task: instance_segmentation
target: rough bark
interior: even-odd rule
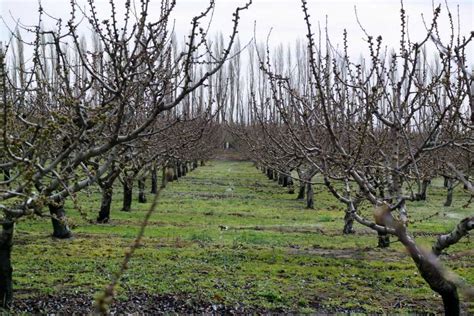
[[[299,189],[297,199],[300,200],[304,200],[305,198],[305,183],[301,180],[299,181],[300,185],[299,183]]]
[[[390,245],[390,238],[388,234],[384,232],[378,232],[378,247],[381,248],[388,248]]]
[[[346,214],[345,212],[344,223],[343,234],[354,234],[355,232],[355,230],[353,228],[354,219],[353,212],[355,212],[355,209],[354,209],[349,206],[347,208]]]
[[[181,178],[181,173],[179,169],[177,164],[175,164],[173,168],[173,180],[178,180],[178,178]]]
[[[446,200],[444,204],[445,207],[448,207],[452,205],[453,196],[454,186],[453,180],[448,178],[447,183],[447,193]]]
[[[126,176],[123,182],[123,204],[122,211],[129,212],[131,211],[132,198],[133,194],[133,178],[129,177]]]
[[[441,254],[443,250],[456,243],[463,237],[467,235],[474,227],[474,215],[463,219],[456,227],[453,231],[448,234],[438,236],[437,240],[432,248],[433,253],[437,256]]]
[[[140,178],[138,181],[138,191],[139,189],[138,202],[141,203],[145,203],[147,202],[145,190],[145,180],[144,178]]]
[[[167,183],[169,179],[167,178],[169,178],[167,170],[167,167],[163,166],[162,169],[162,173],[161,186],[159,187],[163,188],[161,189],[166,188]],[[173,178],[171,177],[170,177],[171,179]]]
[[[431,253],[427,253],[418,247],[414,241],[406,232],[404,227],[401,226],[396,229],[396,234],[399,239],[406,248],[416,265],[421,275],[429,285],[431,289],[441,295],[445,311],[445,315],[453,315],[455,316],[460,314],[460,307],[458,293],[456,284],[448,278],[444,270],[440,265],[437,257]]]
[[[158,181],[157,169],[156,166],[153,166],[151,170],[151,188],[150,192],[151,194],[155,194],[157,193]]]
[[[419,199],[425,201],[427,197],[427,191],[429,184],[430,186],[431,180],[428,180],[426,179],[422,181],[421,190],[420,194],[419,195]]]
[[[267,170],[267,176],[269,180],[272,180],[273,178],[273,170],[269,168]]]
[[[12,243],[14,227],[14,222],[6,222],[2,224],[2,231],[0,237],[0,308],[6,309],[10,308],[13,296],[12,274],[11,255]]]
[[[57,238],[64,239],[72,237],[72,233],[68,226],[66,221],[66,217],[64,207],[64,200],[60,199],[48,204],[49,211],[52,216],[51,221],[52,219],[53,231],[53,237]]]
[[[288,193],[290,194],[294,194],[295,192],[294,187],[294,183],[292,178],[288,176],[287,175]]]
[[[102,188],[102,196],[100,210],[97,218],[97,222],[100,223],[107,223],[110,219],[110,215],[111,205],[113,194],[113,188],[111,185],[110,187],[106,187]]]
[[[101,204],[97,220],[98,223],[107,223],[110,219],[110,213],[113,194],[113,186],[115,181],[120,173],[119,169],[114,168],[111,173],[108,174],[105,178],[98,181],[99,187],[100,185],[102,195]]]

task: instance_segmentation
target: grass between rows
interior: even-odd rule
[[[440,312],[442,308],[441,300],[424,282],[412,261],[398,242],[394,242],[389,249],[377,249],[376,233],[356,225],[356,235],[342,235],[344,208],[323,188],[317,188],[315,210],[304,209],[304,203],[273,182],[269,180],[248,162],[211,161],[166,188],[146,230],[144,242],[133,258],[118,290],[118,299],[123,299],[135,292],[181,295],[195,302],[209,302],[232,306],[238,304],[272,310],[311,312],[322,308],[328,310],[344,309],[371,312]],[[111,223],[105,224],[92,224],[85,219],[95,219],[100,203],[100,193],[95,186],[78,196],[82,215],[68,202],[68,215],[76,237],[70,240],[52,240],[50,222],[43,218],[27,218],[17,225],[13,254],[14,284],[17,298],[48,294],[55,295],[90,293],[91,298],[109,282],[112,274],[118,268],[127,247],[136,235],[145,212],[151,205],[134,203],[131,213],[120,212],[122,200],[120,187],[115,188]],[[409,228],[419,244],[429,248],[438,234],[448,232],[464,217],[473,212],[471,208],[463,208],[468,196],[459,189],[455,192],[453,207],[442,207],[446,192],[438,180],[429,189],[428,201],[408,204],[412,222]],[[467,237],[450,249],[442,261],[470,284],[474,284],[474,261],[471,241]],[[364,204],[361,212],[369,217],[372,208]],[[465,303],[464,309],[474,312],[474,304]]]

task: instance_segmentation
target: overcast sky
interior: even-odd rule
[[[327,15],[329,36],[334,45],[341,45],[343,28],[347,28],[349,35],[350,54],[354,56],[366,53],[367,47],[364,41],[364,35],[357,23],[354,8],[357,7],[359,19],[370,35],[382,35],[385,45],[397,48],[400,37],[400,2],[396,0],[308,0],[313,25],[317,26],[318,20],[324,26]],[[300,0],[254,0],[252,5],[248,11],[243,12],[239,30],[241,42],[246,43],[253,37],[255,21],[257,41],[265,41],[270,29],[273,29],[270,41],[272,45],[292,43],[298,38],[304,39],[306,34]],[[28,26],[37,23],[38,0],[0,0],[0,14],[9,27],[15,27],[15,18]],[[426,20],[431,21],[433,4],[432,0],[404,0],[404,6],[409,17],[410,35],[413,41],[420,40],[425,33],[421,15],[423,14]],[[191,18],[202,11],[209,2],[201,0],[177,0],[177,5],[172,16],[178,36],[185,36],[189,30]],[[231,28],[232,13],[235,7],[245,2],[241,0],[216,0],[216,5],[211,32],[219,31],[229,35]],[[461,34],[467,35],[474,30],[473,20],[474,0],[448,0],[449,7],[456,17],[459,8]],[[69,0],[42,0],[43,6],[48,14],[68,20],[70,10]],[[110,12],[109,0],[96,0],[96,8],[105,18]],[[448,21],[444,13],[440,22],[442,31],[447,39],[449,27]],[[3,21],[0,26],[0,41],[8,41],[8,33]],[[160,0],[151,0],[152,5],[149,12],[152,16],[159,11]],[[470,65],[474,64],[473,50],[471,49],[468,57]],[[123,6],[124,0],[115,1],[117,7]],[[85,0],[79,0],[78,3],[85,3]]]

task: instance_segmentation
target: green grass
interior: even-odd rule
[[[287,311],[310,312],[323,308],[330,310],[338,308],[370,312],[438,312],[442,310],[441,300],[425,283],[400,243],[394,242],[389,249],[378,249],[376,234],[365,227],[356,226],[356,235],[342,236],[344,209],[324,188],[316,188],[315,210],[304,209],[305,204],[268,179],[248,162],[213,161],[177,181],[169,184],[162,194],[158,208],[153,214],[142,244],[134,256],[118,290],[119,297],[136,292],[182,295],[196,300],[231,305],[242,303],[248,306]],[[121,212],[121,190],[118,186],[115,190],[111,223],[102,225],[92,224],[85,219],[95,219],[100,203],[100,194],[95,186],[78,196],[83,215],[73,208],[73,204],[68,202],[68,214],[75,233],[75,239],[63,241],[50,239],[51,225],[47,219],[29,218],[21,221],[17,227],[13,253],[14,285],[17,297],[82,293],[90,293],[91,298],[110,281],[111,274],[118,269],[125,250],[137,234],[141,221],[150,205],[134,203],[130,213]],[[472,208],[462,208],[468,197],[461,191],[456,191],[453,206],[448,208],[442,206],[446,192],[436,181],[430,189],[428,201],[409,204],[409,211],[414,222],[409,227],[419,244],[429,248],[438,234],[450,231],[460,219],[472,212]],[[464,256],[442,257],[443,262],[468,282],[474,284],[474,259],[471,252]],[[472,242],[466,238],[448,250],[451,256],[472,250]],[[369,217],[371,209],[368,205],[362,205],[362,212]],[[474,307],[463,306],[473,312]]]

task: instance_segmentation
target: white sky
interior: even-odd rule
[[[308,0],[312,22],[315,32],[319,20],[324,27],[327,14],[329,36],[334,45],[340,45],[342,41],[342,32],[345,27],[349,34],[350,54],[355,57],[368,51],[367,46],[363,40],[364,36],[356,21],[354,10],[356,5],[359,18],[369,34],[376,36],[382,35],[385,45],[398,49],[400,37],[400,1],[393,0]],[[306,34],[300,0],[254,0],[249,10],[242,12],[242,17],[239,32],[242,44],[246,43],[253,37],[255,20],[257,41],[265,41],[268,33],[272,27],[271,45],[293,43],[297,38],[304,39]],[[12,29],[15,25],[13,17],[25,24],[34,25],[37,21],[38,0],[0,0],[0,15]],[[432,16],[432,0],[404,0],[404,7],[409,17],[410,35],[413,41],[420,40],[425,33],[421,16],[422,12],[429,24]],[[201,12],[207,5],[209,1],[199,0],[177,0],[177,5],[173,13],[176,33],[180,36],[185,36],[189,30],[191,18]],[[216,5],[211,32],[222,31],[225,37],[230,32],[232,13],[235,7],[243,4],[245,0],[216,0]],[[446,0],[457,21],[457,11],[458,5],[461,24],[461,34],[468,36],[474,29],[473,20],[474,0]],[[69,18],[70,6],[70,0],[41,0],[47,13],[65,20]],[[96,0],[97,10],[106,17],[110,12],[109,0]],[[442,9],[441,30],[447,39],[449,28],[445,7]],[[0,41],[7,41],[9,37],[4,23],[0,21]],[[152,5],[149,12],[151,16],[158,12],[160,0],[151,0]],[[473,50],[471,47],[468,58],[470,66],[474,64]],[[124,0],[115,1],[117,7],[123,7]],[[77,0],[82,4],[86,0]],[[441,1],[437,0],[435,4]]]

